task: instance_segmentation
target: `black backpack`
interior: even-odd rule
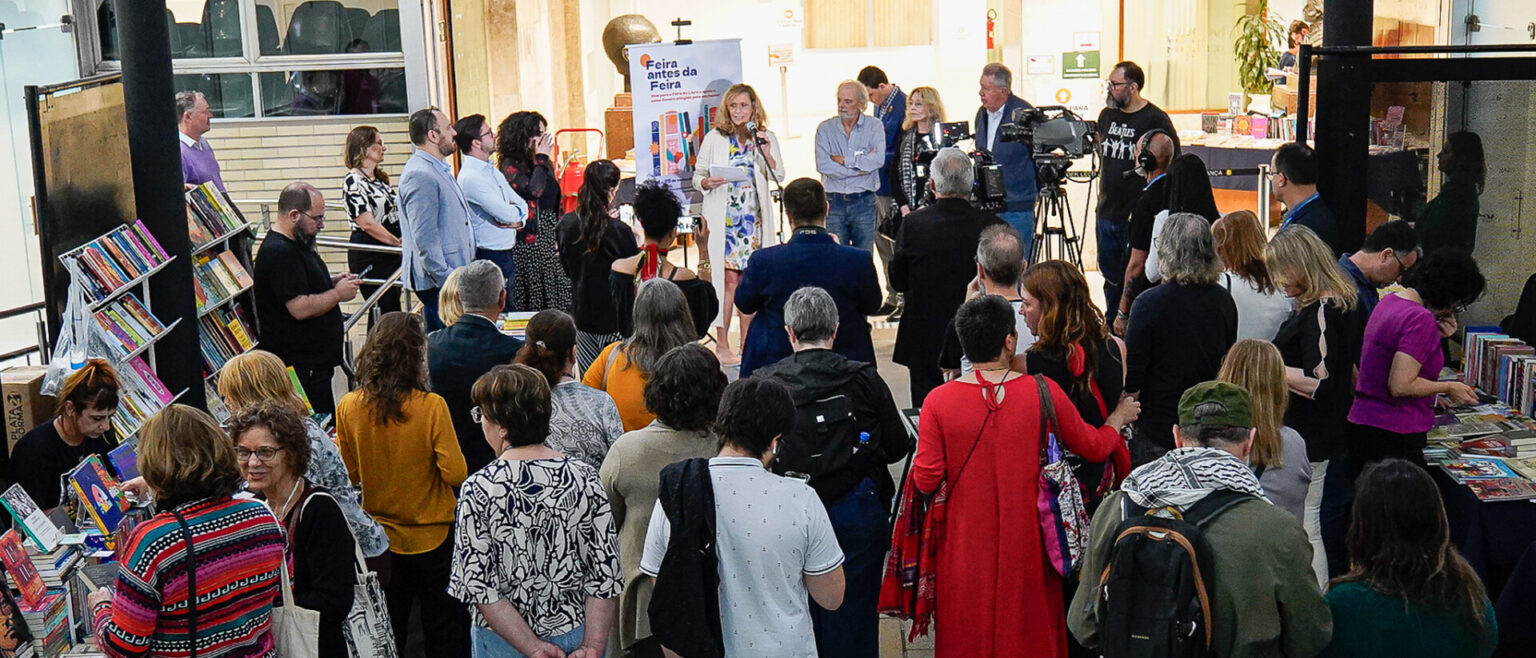
[[[773,468],[774,472],[794,477],[804,477],[824,502],[834,502],[842,497],[868,475],[871,462],[879,454],[882,438],[876,422],[867,419],[861,423],[856,413],[852,399],[840,392],[819,398],[810,398],[796,391],[794,395],[795,417],[793,428],[780,440],[780,450]],[[860,443],[863,432],[869,435],[868,443]]]
[[[1245,493],[1221,489],[1210,494],[1176,518],[1153,515],[1160,509],[1149,510],[1132,503],[1128,497],[1122,498],[1123,519],[1115,529],[1115,542],[1099,580],[1096,611],[1103,658],[1202,658],[1210,655],[1212,578],[1210,548],[1202,530],[1231,507],[1256,497]]]

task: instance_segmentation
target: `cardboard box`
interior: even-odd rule
[[[1272,107],[1285,109],[1289,114],[1294,115],[1298,111],[1297,92],[1296,87],[1276,85],[1272,90],[1271,99]],[[1308,116],[1316,116],[1316,89],[1315,84],[1309,91],[1309,101]]]
[[[7,456],[23,434],[52,417],[55,406],[55,398],[41,394],[40,389],[47,367],[43,365],[10,367],[0,373],[0,395],[3,399],[3,408]]]

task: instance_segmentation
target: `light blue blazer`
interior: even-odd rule
[[[474,239],[470,221],[470,209],[455,179],[446,164],[419,149],[415,149],[403,169],[399,186],[401,213],[403,264],[402,283],[408,290],[428,290],[440,288],[453,269],[467,264],[474,259]]]

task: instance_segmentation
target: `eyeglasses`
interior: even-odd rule
[[[246,462],[253,454],[260,463],[270,463],[283,448],[281,447],[264,447],[253,450],[241,447],[235,447],[235,454],[238,462]]]
[[[1112,90],[1116,89],[1120,86],[1131,84],[1129,81],[1119,82],[1115,82],[1111,80],[1105,80],[1105,83],[1108,89]]]
[[[300,210],[300,214],[314,221],[324,221],[325,215],[323,212],[317,215],[312,215],[307,212],[301,211]]]
[[[1398,254],[1394,251],[1392,255],[1397,262],[1400,268],[1400,273],[1409,271],[1409,266],[1404,262]]]
[[[484,416],[479,405],[471,407],[469,414],[473,423],[482,423]]]
[[[488,130],[480,134],[480,138],[494,137],[494,132]]]

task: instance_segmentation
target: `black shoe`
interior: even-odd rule
[[[887,317],[888,322],[896,323],[900,322],[904,310],[904,306],[896,306],[896,310]]]
[[[900,308],[899,304],[890,301],[886,301],[873,315],[880,316],[886,316],[895,312]]]

